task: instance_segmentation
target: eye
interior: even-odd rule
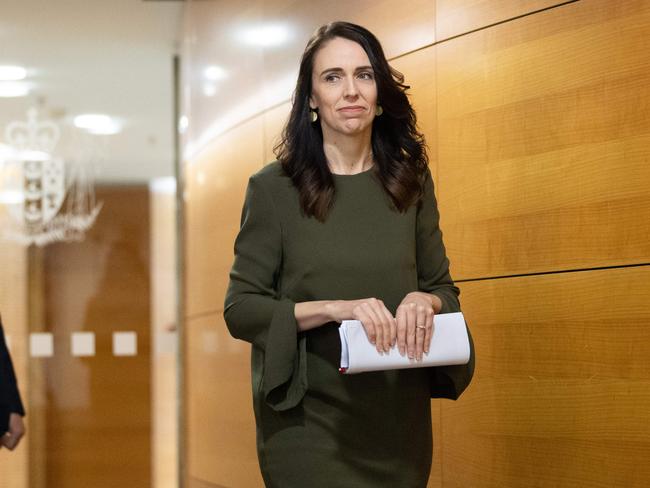
[[[364,71],[359,74],[359,78],[363,80],[372,80],[374,79],[374,75],[372,72],[368,71]]]
[[[339,75],[331,73],[332,74],[327,74],[325,77],[325,81],[328,82],[332,82],[336,81],[341,78],[340,77]]]

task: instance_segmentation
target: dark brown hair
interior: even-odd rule
[[[305,215],[324,221],[335,198],[335,185],[323,149],[323,138],[320,123],[311,123],[309,101],[312,89],[312,74],[315,54],[330,40],[339,37],[358,43],[367,54],[373,70],[377,86],[378,102],[383,107],[383,114],[373,121],[371,142],[375,166],[373,170],[398,211],[405,212],[412,205],[418,202],[422,194],[428,166],[428,160],[423,136],[417,130],[415,114],[406,95],[407,86],[402,74],[389,66],[380,43],[374,35],[363,27],[345,22],[334,22],[320,27],[309,41],[302,56],[291,112],[280,141],[274,151],[284,170],[298,190],[301,207]]]

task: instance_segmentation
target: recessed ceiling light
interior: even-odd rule
[[[19,81],[25,79],[27,72],[25,68],[18,66],[0,65],[0,81]]]
[[[27,84],[18,82],[0,81],[0,97],[8,98],[19,97],[25,96],[29,94],[29,87]]]
[[[177,186],[176,183],[176,178],[172,176],[166,177],[160,177],[150,180],[149,185],[150,191],[156,193],[171,194],[175,194]]]
[[[271,47],[283,44],[289,39],[289,31],[285,26],[276,24],[268,24],[247,28],[240,31],[239,38],[245,43],[251,45],[265,47]]]
[[[186,115],[182,115],[179,119],[178,124],[178,132],[182,134],[186,131],[189,125],[189,120],[187,116]]]
[[[211,97],[215,95],[217,91],[217,87],[215,83],[211,82],[205,82],[203,85],[203,94],[208,97]]]
[[[86,130],[92,134],[103,135],[109,135],[118,133],[122,130],[122,126],[121,122],[114,118],[104,114],[83,114],[75,117],[73,122],[76,127]]]
[[[224,68],[215,65],[211,65],[206,68],[203,73],[204,74],[204,78],[210,81],[218,81],[227,78],[227,72]]]

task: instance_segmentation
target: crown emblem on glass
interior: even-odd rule
[[[5,226],[5,237],[27,244],[43,245],[55,241],[69,241],[82,240],[86,232],[93,224],[101,208],[101,203],[96,202],[93,179],[83,163],[66,163],[64,159],[54,154],[61,136],[60,127],[51,120],[39,121],[38,111],[33,107],[27,113],[27,121],[12,121],[6,127],[4,133],[7,148],[0,157],[0,201],[6,208],[10,222]]]

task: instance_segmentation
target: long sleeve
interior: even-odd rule
[[[282,259],[282,230],[281,223],[270,194],[258,177],[253,176],[249,181],[242,214],[240,231],[235,242],[235,257],[224,307],[224,317],[229,330],[233,337],[252,343],[254,356],[262,357],[261,389],[265,402],[272,408],[279,411],[295,407],[300,401],[307,389],[305,339],[299,336],[294,311],[295,303],[278,293]]]
[[[21,399],[12,362],[6,345],[3,328],[0,320],[0,433],[5,432],[7,428],[9,414],[13,413],[17,413],[24,416],[25,412]]]
[[[442,303],[441,313],[448,313],[460,311],[459,290],[454,284],[449,272],[449,264],[442,238],[442,233],[439,226],[439,214],[434,192],[433,182],[430,174],[428,174],[424,195],[418,210],[416,229],[418,284],[420,291],[434,294],[440,298]],[[436,398],[442,398],[457,399],[470,383],[473,376],[475,364],[475,358],[473,341],[468,326],[468,333],[470,344],[470,359],[469,364],[429,368],[431,397]]]
[[[460,311],[460,306],[458,298],[459,290],[454,284],[449,272],[449,261],[446,254],[439,225],[439,214],[435,197],[431,175],[428,174],[423,198],[418,209],[416,228],[418,284],[420,290],[437,295],[442,300],[442,308],[441,313],[448,313]]]

